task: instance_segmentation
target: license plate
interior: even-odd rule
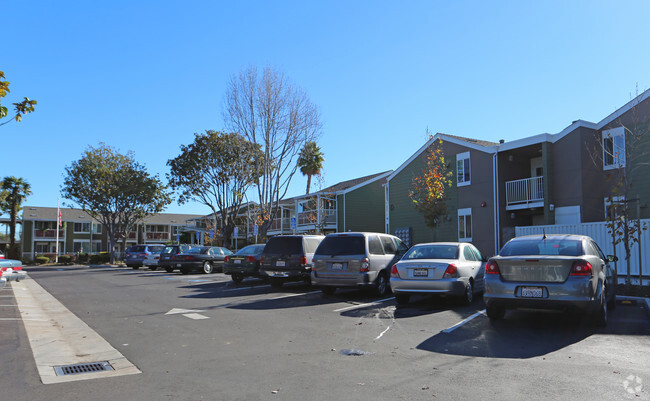
[[[417,268],[413,270],[413,276],[416,277],[427,277],[428,275],[428,269],[424,268]]]
[[[284,267],[285,265],[285,261],[276,261],[276,266],[279,267]]]
[[[241,264],[241,260],[234,260],[234,264]]]
[[[331,268],[333,270],[342,270],[343,268],[343,264],[341,263],[332,263]]]
[[[522,297],[537,298],[542,298],[543,294],[542,288],[540,287],[522,287],[521,293]]]
[[[179,268],[181,267],[181,264],[178,264],[176,265],[178,269]]]

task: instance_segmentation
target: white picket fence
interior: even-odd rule
[[[516,236],[540,234],[572,234],[587,235],[594,239],[601,248],[605,254],[616,255],[620,260],[616,263],[619,279],[624,279],[627,273],[627,265],[625,261],[625,252],[623,243],[618,244],[615,250],[612,242],[612,238],[606,226],[606,222],[597,222],[595,223],[588,223],[561,225],[534,226],[516,227]],[[631,275],[633,279],[633,283],[638,283],[639,270],[641,265],[644,279],[648,279],[650,275],[650,219],[641,220],[642,225],[645,223],[649,230],[643,231],[641,238],[641,255],[642,263],[639,262],[639,244],[635,244],[631,249],[630,268]]]

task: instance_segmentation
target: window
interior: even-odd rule
[[[90,223],[86,222],[75,222],[74,225],[74,232],[77,233],[89,233],[90,231]]]
[[[168,226],[164,225],[146,225],[145,227],[145,231],[149,233],[150,232],[154,232],[152,233],[159,232],[157,233],[167,232],[168,230]]]
[[[99,253],[103,251],[101,244],[102,246],[101,241],[92,241],[92,253]]]
[[[608,219],[612,220],[618,217],[622,213],[622,209],[625,203],[625,196],[613,196],[611,197],[606,197],[604,200],[604,217],[606,221]]]
[[[625,127],[619,127],[609,130],[603,131],[602,143],[603,151],[603,169],[606,170],[625,167]]]
[[[457,182],[458,186],[470,185],[471,181],[470,153],[468,152],[456,154],[457,164]]]
[[[465,260],[470,261],[477,261],[476,256],[472,251],[470,247],[468,246],[467,245],[464,249],[463,253]]]
[[[378,237],[374,235],[370,236],[368,236],[368,249],[370,254],[382,255],[384,254],[381,243]]]
[[[385,253],[388,254],[395,254],[397,251],[394,243],[392,239],[392,238],[385,236],[381,236],[381,241],[383,245]]]
[[[464,209],[458,209],[458,233],[459,241],[471,241],[472,239],[471,208]]]
[[[102,224],[97,223],[93,223],[92,228],[93,235],[94,234],[101,234],[102,232]]]
[[[89,253],[90,251],[90,242],[88,241],[81,241],[75,240],[73,243],[73,252],[76,253]]]

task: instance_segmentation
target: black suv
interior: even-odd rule
[[[188,251],[193,246],[189,245],[182,244],[180,245],[172,245],[166,246],[160,255],[158,266],[162,267],[169,273],[173,272],[175,264],[173,261],[173,256]]]
[[[269,239],[261,255],[260,267],[260,271],[268,276],[272,287],[281,287],[285,281],[297,281],[302,280],[309,284],[311,281],[311,268],[312,258],[318,246],[325,236],[318,235],[280,235]]]

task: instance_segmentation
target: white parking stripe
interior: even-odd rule
[[[321,292],[319,289],[318,291],[314,291],[306,293],[300,293],[287,295],[270,298],[271,300],[275,300],[280,299],[293,297],[307,295],[319,293]]]
[[[485,315],[486,311],[487,310],[482,310],[472,315],[460,322],[448,328],[441,331],[443,333],[449,333],[460,327],[465,324],[477,317],[481,315]]]
[[[381,338],[386,332],[390,330],[390,326],[388,327],[374,339],[375,341]]]
[[[385,299],[376,301],[369,303],[359,304],[347,307],[334,310],[333,312],[338,312],[345,311],[368,306],[387,301],[392,300],[395,298],[393,297]]]
[[[237,291],[255,289],[272,287],[269,285],[264,285],[262,286],[245,287],[230,289],[223,290],[220,292],[226,292]]]

